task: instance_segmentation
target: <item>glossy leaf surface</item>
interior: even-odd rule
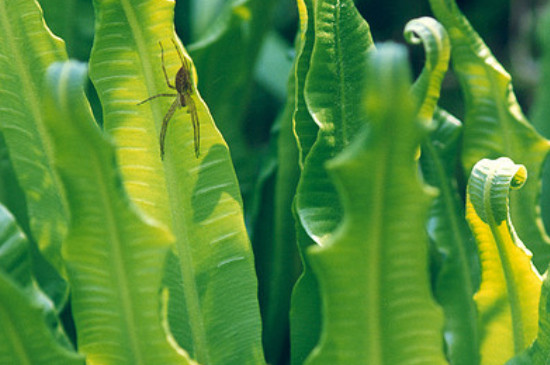
[[[295,133],[299,149],[300,159],[300,166],[303,170],[304,161],[316,139],[319,128],[310,115],[304,95],[306,78],[310,68],[311,56],[315,39],[314,22],[314,13],[313,0],[297,0],[297,4],[299,13],[299,36],[296,42],[296,55],[294,71],[295,77],[295,85],[294,89],[295,107],[293,115],[293,129]]]
[[[422,44],[424,48],[426,59],[424,66],[420,75],[412,87],[412,93],[419,101],[421,106],[419,112],[419,117],[429,124],[433,116],[440,94],[441,84],[448,68],[450,53],[450,43],[448,35],[443,26],[434,19],[429,17],[423,17],[409,21],[405,27],[404,32],[405,39],[411,44]]]
[[[177,348],[162,325],[161,314],[161,284],[162,268],[172,237],[165,228],[141,214],[128,198],[121,183],[121,177],[117,168],[114,148],[102,134],[94,121],[83,90],[87,69],[81,64],[72,62],[54,64],[48,71],[47,86],[53,91],[48,114],[48,126],[54,142],[56,165],[67,193],[71,216],[68,236],[64,244],[63,253],[72,290],[71,303],[77,330],[79,349],[86,355],[88,364],[192,364],[185,352]]]
[[[50,138],[47,134],[41,100],[43,92],[43,80],[47,67],[53,62],[63,60],[67,58],[63,43],[60,39],[53,36],[43,22],[41,10],[35,0],[12,1],[2,0],[0,6],[0,130],[3,134],[18,181],[25,194],[30,220],[30,226],[33,237],[46,257],[59,271],[63,271],[60,252],[61,242],[66,231],[67,219],[67,212],[59,181],[52,167],[53,158]]]
[[[539,308],[539,327],[537,337],[533,344],[525,351],[506,363],[506,365],[545,365],[549,363],[550,343],[550,304],[549,300],[550,288],[550,282],[547,275],[543,279]]]
[[[428,235],[435,246],[441,260],[435,282],[435,297],[444,310],[445,316],[444,336],[448,355],[453,365],[474,365],[479,363],[479,336],[477,326],[477,315],[473,296],[475,288],[477,269],[477,253],[473,244],[471,234],[465,221],[463,204],[458,192],[455,171],[457,164],[458,141],[461,136],[462,126],[458,120],[446,112],[436,107],[440,92],[441,84],[449,63],[450,53],[450,43],[448,35],[442,25],[432,18],[424,17],[411,20],[406,26],[404,33],[405,37],[410,43],[423,45],[426,55],[426,61],[422,71],[412,88],[412,93],[420,102],[418,117],[430,130],[429,135],[425,136],[421,146],[420,164],[422,169],[423,176],[427,183],[437,188],[440,192],[431,203],[427,224]]]
[[[257,289],[252,253],[244,224],[242,203],[238,186],[227,146],[216,127],[208,109],[196,89],[196,76],[193,65],[177,39],[173,29],[173,2],[143,0],[127,1],[96,1],[98,16],[97,32],[91,61],[91,77],[97,89],[104,108],[104,127],[115,140],[124,184],[133,202],[149,215],[170,228],[174,236],[186,307],[180,317],[189,323],[182,323],[183,328],[190,328],[192,345],[185,349],[199,362],[213,364],[255,364],[263,362]],[[159,98],[138,106],[137,103],[159,93],[174,93],[167,84],[163,70],[163,61],[170,83],[174,83],[174,77],[182,66],[178,51],[186,58],[191,70],[191,98],[196,107],[200,129],[200,154],[197,158],[194,151],[193,128],[188,107],[177,109],[169,123],[166,138],[166,154],[161,161],[159,150],[159,135],[163,119],[175,97]]]
[[[500,64],[457,7],[455,0],[430,0],[431,7],[438,20],[445,26],[451,38],[453,68],[460,81],[465,99],[466,114],[462,152],[462,164],[467,176],[476,162],[484,158],[495,158],[506,156],[526,166],[531,177],[524,188],[517,194],[512,196],[511,215],[519,235],[534,253],[534,262],[541,271],[545,270],[550,258],[550,240],[544,231],[541,218],[538,198],[540,194],[540,175],[543,162],[550,148],[550,142],[541,137],[529,123],[523,114],[514,94],[510,76]]]
[[[442,313],[431,297],[427,268],[427,254],[428,244],[424,226],[433,192],[421,184],[417,174],[416,151],[424,132],[414,113],[414,105],[409,95],[410,75],[405,49],[394,45],[383,45],[371,58],[366,103],[369,122],[348,148],[329,163],[329,170],[341,196],[344,209],[343,221],[331,239],[323,247],[313,246],[308,251],[312,265],[319,279],[323,305],[323,328],[320,343],[305,364],[446,364],[442,348],[441,330],[443,323]]]
[[[514,229],[510,218],[509,205],[513,203],[509,197],[510,189],[517,189],[524,185],[528,173],[523,165],[516,165],[508,157],[495,160],[482,159],[474,167],[468,183],[466,217],[477,242],[481,265],[481,285],[474,297],[477,305],[481,335],[481,365],[502,364],[528,347],[537,335],[537,310],[541,287],[541,279],[531,262],[531,253],[526,250]]]
[[[292,208],[296,222],[296,240],[302,264],[302,272],[295,285],[292,292],[290,314],[290,339],[291,365],[303,364],[305,360],[318,341],[320,334],[321,319],[320,308],[320,297],[317,280],[313,272],[306,254],[307,248],[315,243],[306,233],[296,212],[296,200],[295,198]],[[315,38],[314,25],[314,9],[312,0],[297,0],[299,15],[299,35],[296,41],[296,56],[294,70],[294,98],[295,106],[292,118],[292,127],[295,135],[299,156],[299,166],[302,171],[305,159],[315,141],[319,129],[310,115],[305,98],[305,84],[310,65],[311,54]]]
[[[48,298],[37,286],[31,272],[31,260],[28,241],[15,222],[14,217],[0,204],[0,324],[0,364],[25,364],[48,365],[53,363],[67,365],[84,365],[84,358],[74,351],[61,329],[53,304]]]
[[[313,3],[313,12],[315,28],[315,39],[305,86],[304,95],[309,112],[319,128],[317,138],[305,160],[301,180],[298,187],[296,206],[297,212],[306,231],[314,241],[320,244],[327,238],[341,219],[341,210],[334,186],[330,180],[324,166],[325,162],[334,156],[346,146],[357,132],[366,122],[364,113],[361,109],[361,100],[366,80],[366,65],[368,52],[374,48],[368,25],[356,9],[353,1],[322,0]]]

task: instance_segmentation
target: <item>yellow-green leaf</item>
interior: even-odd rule
[[[49,365],[53,363],[63,365],[84,365],[84,358],[76,353],[65,336],[53,304],[38,287],[31,271],[31,259],[29,247],[29,242],[17,225],[13,216],[8,212],[4,206],[0,205],[0,352],[0,364]]]
[[[540,193],[540,175],[543,162],[550,150],[550,142],[539,135],[523,114],[514,94],[511,77],[497,60],[458,8],[454,0],[430,0],[431,7],[437,19],[444,25],[451,39],[451,57],[454,71],[459,79],[465,100],[464,136],[461,157],[464,170],[467,176],[478,161],[484,158],[508,157],[526,166],[531,176],[522,190],[517,194],[512,195],[511,213],[516,229],[526,244],[534,253],[534,262],[540,270],[545,270],[550,258],[550,238],[545,234],[540,215],[539,197]]]
[[[174,1],[166,0],[96,0],[97,15],[96,36],[90,64],[91,79],[95,85],[104,109],[104,127],[116,142],[116,152],[123,178],[123,183],[132,201],[147,214],[168,227],[175,237],[174,249],[177,254],[181,275],[185,304],[177,321],[169,321],[173,325],[180,323],[191,330],[191,344],[185,344],[187,352],[199,362],[211,364],[256,364],[264,362],[261,341],[261,326],[257,296],[257,287],[252,252],[244,223],[242,201],[227,145],[215,125],[208,108],[197,90],[197,80],[193,64],[174,33],[173,16]],[[142,105],[136,104],[156,94],[175,92],[167,84],[163,69],[164,64],[170,83],[174,83],[174,77],[182,65],[178,52],[182,53],[191,69],[191,99],[196,108],[200,127],[200,155],[196,158],[193,129],[189,107],[178,108],[168,124],[164,160],[160,157],[159,136],[163,119],[176,97],[154,99]]]
[[[89,365],[193,364],[185,352],[177,347],[164,328],[161,313],[161,287],[162,269],[172,238],[166,228],[142,214],[129,199],[122,185],[113,147],[95,123],[85,96],[83,86],[87,76],[87,68],[82,64],[74,62],[52,64],[48,71],[47,87],[52,91],[47,115],[48,129],[52,136],[56,165],[65,188],[71,216],[68,235],[64,243],[63,254],[71,287],[71,307],[76,326],[79,351],[85,354]]]
[[[9,0],[0,0],[0,130],[3,134],[19,182],[25,194],[30,220],[30,226],[33,237],[46,257],[58,271],[63,272],[60,251],[61,243],[67,228],[67,211],[59,181],[52,166],[53,160],[50,138],[46,131],[41,98],[44,93],[43,80],[47,68],[52,62],[65,60],[67,56],[62,40],[53,36],[43,21],[41,10],[36,1],[32,0],[13,1]]]
[[[500,365],[529,346],[537,334],[537,311],[541,287],[541,279],[531,262],[531,255],[515,232],[509,213],[510,190],[522,187],[527,177],[527,169],[522,165],[518,165],[508,158],[500,158],[496,160],[483,159],[474,166],[468,184],[467,194],[466,217],[477,242],[481,265],[481,284],[479,290],[474,296],[478,310],[481,335],[481,365]]]

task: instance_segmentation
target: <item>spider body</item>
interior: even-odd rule
[[[188,70],[183,67],[181,67],[178,71],[175,78],[175,89],[181,94],[185,93],[190,94],[192,93],[192,84]]]
[[[172,89],[176,90],[177,94],[171,93],[169,94],[165,93],[154,95],[137,104],[140,105],[159,97],[176,97],[163,119],[159,138],[161,157],[163,160],[165,149],[165,140],[168,124],[171,118],[177,109],[183,107],[187,107],[187,113],[190,114],[194,132],[194,141],[195,155],[198,159],[200,152],[200,126],[195,104],[192,95],[194,91],[191,76],[189,65],[177,46],[173,38],[172,41],[180,59],[182,65],[177,72],[175,78],[175,85],[171,84],[164,63],[164,50],[160,41],[159,44],[161,51],[162,68],[167,86]]]

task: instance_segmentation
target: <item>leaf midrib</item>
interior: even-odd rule
[[[435,167],[436,174],[442,183],[437,187],[444,203],[445,208],[447,212],[446,217],[448,217],[447,221],[450,223],[450,231],[452,232],[453,242],[458,243],[463,242],[462,238],[460,234],[459,221],[455,211],[451,208],[455,206],[455,200],[453,194],[449,185],[444,183],[448,179],[438,154],[436,153],[434,145],[427,140],[423,145],[423,149],[429,150],[429,154],[435,157],[432,160]],[[458,256],[462,259],[458,261],[462,273],[468,273],[470,270],[467,260],[467,255],[463,244],[456,244],[452,247],[458,252]],[[474,293],[474,287],[470,280],[465,280],[465,289],[467,293]]]
[[[176,245],[182,276],[183,286],[185,289],[185,299],[193,344],[193,349],[186,349],[194,354],[194,358],[201,363],[208,364],[210,361],[205,329],[198,291],[195,280],[195,275],[192,255],[189,245],[190,239],[188,233],[184,228],[186,224],[185,220],[181,218],[181,214],[170,214],[176,212],[186,205],[180,198],[177,180],[174,175],[177,175],[171,165],[164,163],[165,179],[171,208],[169,214],[172,220],[172,228],[176,237]],[[138,52],[143,57],[140,57],[145,80],[149,90],[155,90],[155,84],[151,66],[143,34],[132,5],[128,3],[128,0],[120,0],[130,28],[133,34]],[[158,107],[153,105],[152,107],[156,112],[158,118]]]
[[[116,201],[117,197],[111,198],[106,181],[110,181],[110,174],[104,170],[104,164],[98,158],[97,153],[90,156],[90,169],[96,170],[93,176],[97,177],[96,184],[100,199],[98,203],[104,208],[100,211],[103,211],[106,218],[104,221],[109,239],[107,243],[107,249],[111,248],[112,255],[110,268],[114,270],[112,279],[119,284],[110,287],[118,294],[121,301],[126,335],[129,340],[131,352],[128,353],[134,358],[133,364],[145,364],[140,349],[138,337],[138,332],[135,325],[136,319],[132,304],[133,300],[129,290],[130,286],[127,274],[123,263],[125,262],[122,248],[125,235],[119,231],[115,211],[111,203]],[[67,86],[70,76],[71,67],[64,67],[59,78],[59,83],[64,86],[59,88],[59,100],[64,104],[62,108],[67,111],[72,109],[67,103],[70,98],[66,95],[68,90]]]
[[[39,138],[34,142],[39,143],[44,153],[43,155],[46,161],[46,165],[49,167],[53,166],[53,148],[51,143],[42,143],[49,140],[49,135],[46,130],[42,116],[40,99],[37,91],[33,86],[32,77],[28,71],[32,67],[26,67],[28,58],[22,57],[19,46],[17,47],[11,24],[16,22],[11,22],[7,17],[8,12],[6,9],[6,4],[4,0],[0,0],[0,23],[5,31],[6,37],[5,37],[7,46],[11,51],[13,60],[12,64],[20,76],[23,92],[25,94],[28,107],[26,110],[30,110],[30,112],[34,121],[33,125],[36,129]],[[49,173],[54,183],[55,188],[61,186],[59,179],[58,174]],[[66,212],[67,210],[64,199],[61,199],[61,206]],[[55,189],[58,196],[62,196],[58,189]],[[27,185],[23,179],[22,184]],[[26,112],[24,116],[29,116]],[[49,168],[48,172],[52,171]],[[59,242],[54,243],[59,244]]]
[[[347,96],[345,84],[346,84],[344,74],[342,47],[341,46],[342,40],[340,36],[340,15],[341,9],[340,0],[337,0],[335,6],[335,20],[333,29],[334,29],[336,61],[335,63],[338,77],[338,84],[339,90],[338,94],[339,100],[338,106],[339,118],[341,124],[341,128],[336,128],[335,132],[341,131],[341,138],[342,148],[348,144],[348,138],[346,134],[347,130],[347,126],[345,125],[346,114],[344,110],[350,104],[345,102]]]
[[[17,74],[20,75],[20,79],[23,89],[23,93],[27,96],[26,100],[31,114],[36,123],[37,129],[42,141],[42,137],[46,134],[43,125],[42,114],[41,116],[37,94],[32,86],[31,77],[27,71],[28,67],[23,66],[27,64],[27,58],[22,57],[18,47],[15,46],[13,41],[14,37],[10,22],[7,17],[7,13],[5,2],[4,0],[0,0],[0,5],[2,8],[0,11],[0,16],[2,27],[5,31],[6,35],[6,43],[12,54],[13,60],[12,64],[15,69],[17,69]],[[52,156],[48,152],[47,157]]]
[[[369,362],[375,364],[382,364],[384,357],[384,343],[382,330],[384,327],[381,322],[384,320],[381,315],[381,285],[380,281],[383,276],[381,262],[383,246],[380,242],[383,240],[385,228],[385,206],[387,187],[386,183],[389,170],[390,154],[392,142],[381,144],[382,148],[378,160],[379,169],[376,173],[376,179],[373,187],[374,205],[368,209],[372,212],[378,213],[371,215],[372,219],[370,226],[376,229],[369,236],[371,241],[376,244],[375,254],[370,259],[366,270],[371,272],[366,279],[369,279],[373,294],[368,297],[370,304],[366,306],[369,310],[370,317],[369,321],[372,331],[377,340],[373,340],[372,353]]]
[[[483,202],[489,228],[494,238],[506,284],[506,292],[511,312],[514,347],[515,353],[517,353],[525,348],[522,334],[523,324],[524,322],[520,304],[518,288],[514,280],[510,261],[506,249],[506,240],[502,235],[493,213],[493,207],[491,200],[493,193],[493,182],[498,172],[493,167],[484,182],[483,193]],[[509,209],[507,206],[507,217],[509,217]]]

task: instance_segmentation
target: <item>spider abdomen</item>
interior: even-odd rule
[[[188,71],[182,67],[178,70],[178,71],[175,78],[175,86],[178,93],[191,93],[192,91],[191,81],[190,76]]]

